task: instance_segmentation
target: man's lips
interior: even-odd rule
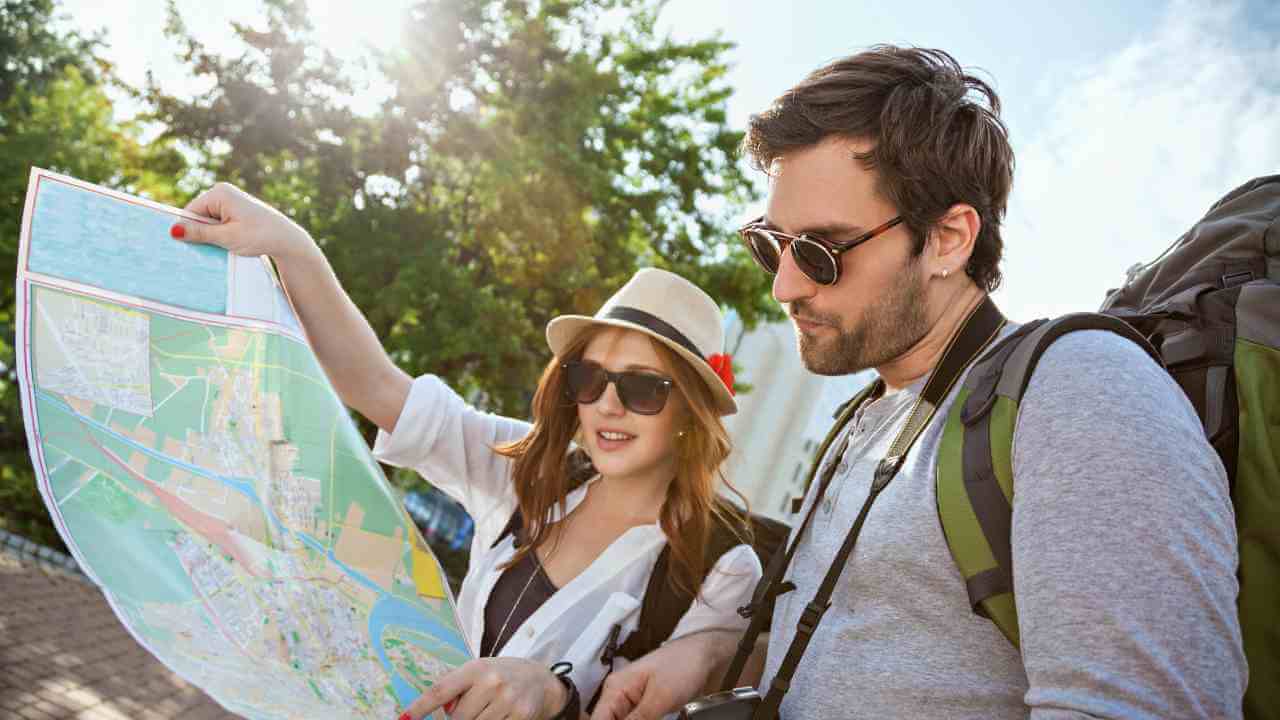
[[[827,323],[793,314],[791,318],[798,328],[803,331],[812,331],[824,327],[829,327],[831,326]]]

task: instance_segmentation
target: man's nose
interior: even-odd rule
[[[783,250],[780,258],[778,271],[775,275],[772,287],[773,298],[783,305],[799,300],[811,298],[817,293],[818,284],[800,271],[795,262],[790,245]]]

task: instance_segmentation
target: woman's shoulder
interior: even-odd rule
[[[708,566],[712,565],[729,551],[740,546],[750,546],[757,556],[761,565],[766,566],[775,552],[784,546],[790,532],[790,527],[781,521],[745,511],[727,499],[721,498],[716,512],[712,514],[711,538],[707,545]]]

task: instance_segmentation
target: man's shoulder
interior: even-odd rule
[[[1052,343],[1038,361],[1019,407],[1017,434],[1039,436],[1061,451],[1063,443],[1084,442],[1097,449],[1113,445],[1122,447],[1148,440],[1156,454],[1212,454],[1196,412],[1174,379],[1134,341],[1106,330],[1082,330],[1066,334]]]
[[[1133,393],[1148,394],[1155,390],[1156,399],[1175,402],[1182,394],[1172,379],[1137,343],[1117,333],[1105,330],[1093,329],[1070,332],[1056,339],[1042,354],[1034,370],[1027,394],[1035,396],[1060,393],[1072,395],[1101,393],[1100,401]]]

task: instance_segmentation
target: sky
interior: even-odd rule
[[[678,39],[700,39],[716,34],[733,43],[729,119],[736,128],[805,75],[828,61],[880,42],[944,48],[966,66],[981,69],[1000,94],[1017,164],[1005,227],[1005,283],[995,297],[1009,316],[1019,320],[1096,308],[1129,266],[1154,258],[1205,212],[1214,200],[1251,177],[1280,171],[1280,3],[1264,0],[1223,2],[1083,0],[1010,10],[1008,3],[935,1],[890,3],[847,0],[670,0],[660,18],[660,29]],[[62,0],[70,22],[82,30],[104,29],[110,57],[126,80],[140,84],[149,70],[171,90],[182,81],[172,44],[163,37],[164,0]],[[358,58],[367,46],[388,47],[399,41],[398,19],[408,0],[312,1],[316,41],[345,59]],[[211,48],[234,48],[229,22],[260,18],[258,0],[224,0],[218,3],[178,1],[187,26]],[[371,86],[353,105],[376,106],[379,89]]]

